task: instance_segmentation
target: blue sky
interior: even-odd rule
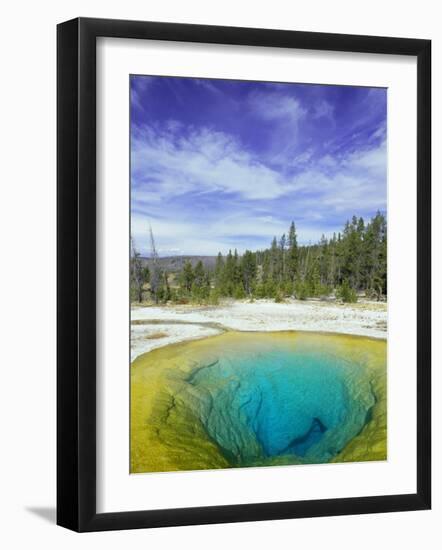
[[[193,254],[211,255],[237,248],[239,252],[267,247],[273,237],[288,231],[291,220],[295,221],[300,244],[313,243],[342,229],[345,221],[355,215],[367,218],[375,214],[377,210],[386,211],[387,191],[387,162],[386,139],[387,89],[338,86],[254,82],[168,77],[131,76],[131,232],[138,250],[145,254],[149,252],[148,225],[152,225],[160,255]]]

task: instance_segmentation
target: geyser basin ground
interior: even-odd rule
[[[255,466],[377,460],[386,460],[386,341],[330,334],[293,332],[271,333],[229,332],[215,337],[165,347],[140,356],[131,365],[131,472],[144,472],[187,470]]]

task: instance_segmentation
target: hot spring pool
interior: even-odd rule
[[[229,333],[199,341],[165,347],[141,356],[132,365],[131,455],[133,472],[256,466],[264,465],[320,463],[348,460],[377,460],[386,458],[386,345],[384,341],[345,336],[292,332],[288,333]]]

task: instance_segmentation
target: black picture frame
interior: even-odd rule
[[[57,63],[57,161],[58,198],[57,285],[57,524],[79,532],[232,522],[418,510],[430,509],[431,503],[431,289],[431,236],[431,40],[345,35],[277,30],[81,18],[58,24],[57,33],[58,58]],[[415,56],[417,60],[417,310],[417,354],[416,361],[417,383],[417,493],[352,498],[232,505],[109,513],[96,513],[96,251],[96,37],[108,37],[286,48]]]

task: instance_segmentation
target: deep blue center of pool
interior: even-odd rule
[[[336,455],[352,437],[360,431],[366,422],[371,404],[363,403],[353,397],[354,392],[349,391],[348,379],[351,366],[347,362],[326,353],[299,353],[272,350],[265,353],[247,353],[226,355],[194,372],[188,381],[192,387],[192,400],[198,399],[199,414],[208,434],[226,454],[239,464],[253,463],[266,458],[293,455],[313,461],[324,462]]]

